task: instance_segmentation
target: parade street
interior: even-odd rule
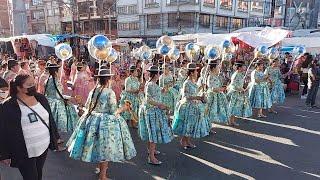
[[[216,129],[217,134],[206,137],[196,141],[197,148],[192,150],[183,150],[179,145],[179,140],[177,137],[172,143],[158,146],[161,153],[157,158],[165,163],[160,166],[154,166],[147,164],[147,159],[146,146],[139,138],[136,130],[131,129],[134,142],[138,153],[135,158],[123,164],[115,163],[111,163],[108,176],[112,179],[120,180],[131,179],[143,180],[154,179],[185,180],[234,179],[254,179],[291,180],[295,179],[299,180],[316,179],[320,179],[320,157],[319,153],[320,145],[320,110],[305,108],[304,101],[296,97],[288,97],[285,104],[277,107],[278,114],[268,114],[268,118],[262,119],[255,118],[243,119],[239,121],[240,126],[236,128],[228,126],[218,125]],[[50,152],[44,168],[44,180],[94,180],[99,178],[94,172],[96,165],[73,160],[69,158],[67,153],[56,153]],[[17,169],[11,169],[0,165],[1,180],[17,180],[22,179],[20,174]]]

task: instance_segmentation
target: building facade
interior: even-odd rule
[[[20,35],[24,34],[28,32],[27,23],[27,13],[25,4],[25,0],[8,0],[7,3],[8,4],[9,18],[10,27],[11,35],[17,36]]]
[[[283,26],[284,18],[284,14],[285,0],[134,0],[130,1],[120,0],[117,3],[118,25],[118,31],[119,37],[158,37],[165,34],[170,35],[192,33],[225,33],[234,31],[234,30],[249,26],[269,25],[272,26]]]
[[[10,34],[10,25],[9,16],[8,5],[7,0],[0,0],[0,37],[3,37],[10,36],[11,32]]]
[[[59,5],[57,1],[51,0],[28,0],[26,3],[27,16],[28,28],[28,34],[33,34],[50,33],[55,34],[60,33],[61,26],[60,23],[60,14]]]
[[[285,25],[291,29],[291,30],[300,29],[313,29],[318,28],[319,15],[320,11],[319,12],[320,6],[320,1],[318,0],[287,0],[286,7]]]

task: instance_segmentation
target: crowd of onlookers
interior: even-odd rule
[[[320,70],[319,66],[320,62],[317,57],[310,54],[306,53],[300,58],[295,62],[292,54],[286,53],[282,64],[281,65],[281,71],[283,75],[285,87],[287,94],[297,94],[301,91],[301,99],[306,100],[306,105],[310,107],[316,107],[315,103],[316,97],[318,90],[320,78]],[[292,70],[290,70],[292,65]],[[301,90],[300,87],[303,89]]]

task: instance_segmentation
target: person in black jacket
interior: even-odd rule
[[[52,150],[58,149],[56,129],[49,104],[45,96],[37,93],[33,77],[26,75],[18,75],[10,84],[10,97],[3,102],[0,109],[0,161],[13,167],[18,168],[24,180],[42,180],[42,170],[46,159],[48,148]]]

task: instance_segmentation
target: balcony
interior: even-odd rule
[[[156,2],[152,3],[145,4],[145,8],[156,8],[160,7],[160,4]]]
[[[195,5],[199,3],[199,0],[179,0],[179,5],[183,5],[187,4],[191,5]],[[174,6],[178,5],[178,0],[170,0],[170,2],[167,2],[167,6]]]

